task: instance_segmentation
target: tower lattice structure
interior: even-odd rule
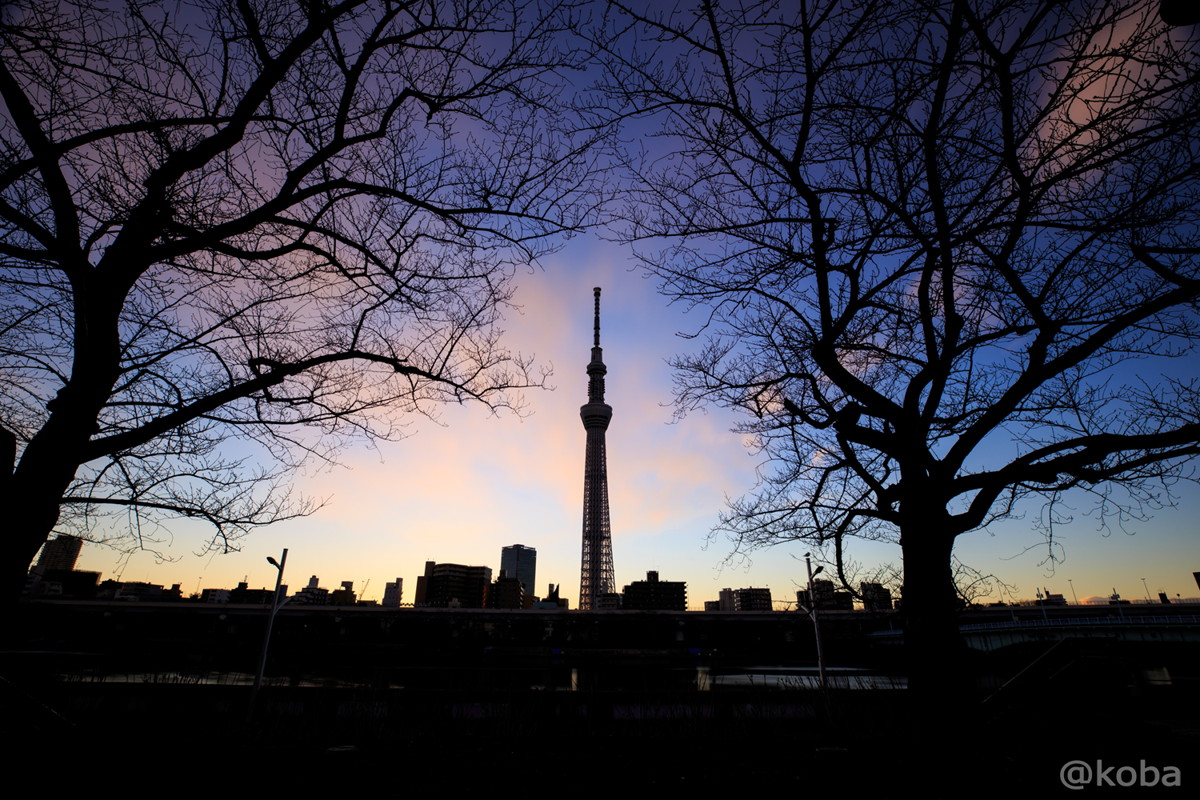
[[[605,434],[611,420],[612,408],[604,402],[604,381],[607,370],[602,358],[600,343],[600,287],[594,288],[594,341],[588,366],[588,403],[581,407],[580,414],[586,433],[581,579],[579,606],[581,610],[597,609],[597,597],[616,592],[612,552],[607,479]]]

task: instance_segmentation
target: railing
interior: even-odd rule
[[[965,632],[1006,629],[1113,626],[1146,625],[1167,625],[1171,626],[1200,625],[1200,615],[1154,615],[1152,616],[1137,616],[1073,617],[1054,619],[1011,620],[1002,622],[978,623],[959,625],[959,632]],[[902,629],[871,632],[868,636],[875,637],[899,637],[904,635]]]
[[[1200,615],[1156,615],[1154,616],[1106,617],[1072,617],[1056,619],[1014,620],[999,622],[970,624],[960,626],[960,631],[985,630],[992,630],[1000,628],[1020,628],[1125,625],[1163,624],[1170,625],[1200,625]]]

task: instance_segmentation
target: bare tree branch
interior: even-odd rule
[[[621,230],[671,297],[708,308],[707,347],[674,361],[680,414],[709,403],[747,412],[739,429],[766,458],[761,484],[753,495],[734,502],[721,525],[740,551],[798,539],[834,546],[838,563],[850,537],[896,540],[903,551],[906,614],[928,670],[950,669],[955,597],[951,554],[956,537],[1017,512],[1026,497],[1055,504],[1083,492],[1112,508],[1118,486],[1135,506],[1184,476],[1200,450],[1200,400],[1195,364],[1200,333],[1200,266],[1194,241],[1200,226],[1200,65],[1194,30],[1165,26],[1151,0],[1114,0],[1099,3],[998,0],[893,3],[804,1],[798,9],[765,3],[706,2],[646,13],[613,1],[604,34],[607,89],[626,117],[654,127],[662,147],[631,163],[639,182]]]
[[[228,549],[249,527],[313,510],[310,504],[277,502],[285,474],[308,453],[327,459],[352,438],[398,436],[404,413],[434,414],[441,402],[478,402],[492,410],[521,408],[520,391],[545,382],[530,358],[504,349],[500,337],[514,272],[593,219],[604,198],[598,152],[604,129],[583,130],[560,102],[569,73],[584,66],[574,3],[294,2],[271,0],[169,4],[17,1],[0,10],[0,424],[17,444],[0,486],[14,517],[0,542],[6,585],[11,586],[56,524],[85,532],[113,521],[102,509],[132,508],[131,531],[161,512],[205,520],[218,532],[213,545]],[[231,436],[255,458],[229,457]]]

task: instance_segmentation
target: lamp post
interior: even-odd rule
[[[820,565],[815,572],[812,568],[810,555],[806,553],[805,558],[808,582],[807,587],[807,607],[801,606],[807,613],[813,623],[817,654],[819,687],[823,693],[826,688],[826,674],[822,648],[822,643],[819,628],[818,614],[813,591],[813,578],[825,568]]]
[[[1152,603],[1153,602],[1150,595],[1146,581],[1146,578],[1142,577],[1141,580],[1143,583],[1148,603]]]
[[[273,557],[268,556],[267,561],[277,569],[276,583],[262,646],[259,663],[252,691],[250,707],[250,714],[253,714],[258,693],[263,681],[271,634],[275,617],[279,610],[284,604],[280,599],[280,591],[287,557],[288,549],[284,547],[280,560],[276,561]]]

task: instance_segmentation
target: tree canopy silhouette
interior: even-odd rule
[[[595,199],[588,145],[556,110],[560,79],[583,58],[561,35],[573,24],[571,4],[244,0],[235,3],[8,2],[0,11],[0,304],[0,500],[7,521],[0,542],[3,586],[20,587],[25,568],[51,530],[89,529],[108,511],[126,514],[135,533],[161,513],[198,518],[216,526],[210,547],[229,547],[246,528],[312,509],[290,500],[280,479],[305,454],[327,455],[348,437],[394,435],[400,412],[430,413],[442,402],[479,401],[493,408],[512,406],[515,390],[543,382],[529,360],[502,347],[497,328],[514,269],[581,224]]]
[[[1089,492],[1108,515],[1131,513],[1170,499],[1168,490],[1200,450],[1198,202],[1200,98],[1196,31],[1165,26],[1151,1],[942,0],[931,2],[809,2],[711,2],[662,14],[614,1],[609,16],[608,87],[630,117],[655,121],[660,139],[631,163],[640,176],[640,195],[628,210],[625,237],[641,245],[646,263],[674,298],[709,309],[703,349],[676,360],[680,412],[711,404],[745,411],[743,430],[768,458],[756,492],[733,503],[722,525],[742,549],[801,539],[823,545],[838,565],[852,536],[896,541],[903,558],[903,603],[917,684],[948,668],[955,635],[952,553],[956,538],[1010,515],[1032,494],[1046,501],[1049,536],[1059,500]]]

